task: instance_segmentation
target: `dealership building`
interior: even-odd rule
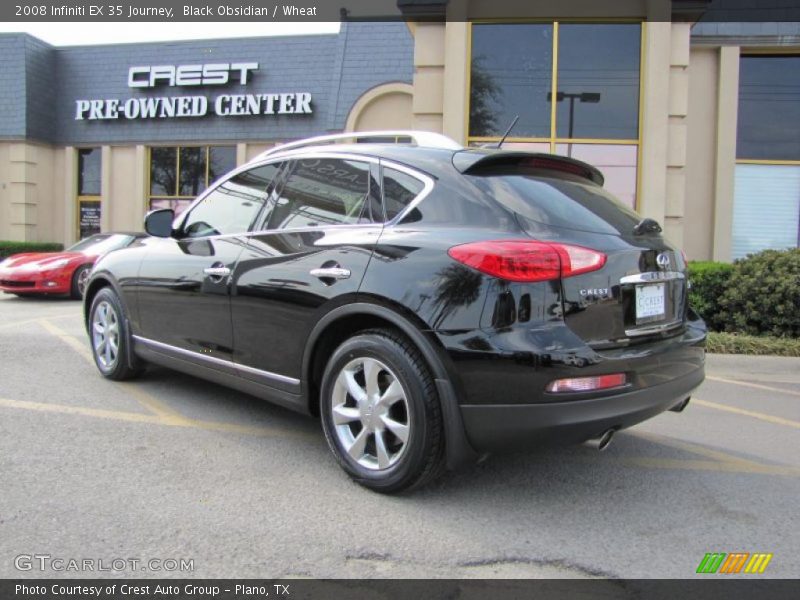
[[[55,47],[26,34],[0,34],[0,240],[71,242],[96,231],[139,230],[146,210],[168,206],[180,210],[220,175],[277,143],[332,132],[411,128],[443,132],[466,146],[497,142],[516,116],[520,117],[503,147],[566,155],[588,161],[604,172],[607,187],[625,203],[662,224],[669,238],[684,248],[690,259],[731,260],[762,249],[796,247],[800,236],[800,23],[696,23],[704,2],[633,0],[615,3],[618,14],[586,19],[584,2],[559,2],[561,13],[502,17],[502,2],[481,0],[419,3],[401,0],[407,22],[344,22],[338,34],[131,44]],[[414,18],[423,7],[428,20]],[[429,19],[438,11],[449,20]]]

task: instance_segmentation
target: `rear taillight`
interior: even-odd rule
[[[625,373],[576,378],[561,379],[550,382],[546,387],[546,391],[555,393],[572,392],[584,392],[615,388],[625,386],[627,381]]]
[[[450,248],[447,252],[451,258],[486,274],[502,279],[518,282],[532,282],[552,280],[561,277],[568,277],[597,270],[603,267],[606,261],[606,254],[580,246],[557,243],[533,241],[511,241],[499,240],[468,243]]]

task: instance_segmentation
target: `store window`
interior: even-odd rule
[[[149,209],[172,208],[178,215],[202,192],[214,181],[231,170],[236,166],[236,148],[232,146],[172,147],[151,147],[150,152],[150,182]]]
[[[101,232],[101,183],[102,153],[100,148],[79,148],[77,152],[77,179],[78,231],[79,239],[82,239]]]
[[[516,24],[472,23],[469,128],[469,144],[478,145],[499,141],[517,114],[520,118],[503,147],[562,154],[591,162],[603,172],[608,183],[606,187],[631,207],[635,207],[638,184],[638,160],[640,141],[640,77],[643,25],[639,23],[555,23]]]
[[[550,136],[550,103],[547,96],[551,89],[553,61],[553,24],[475,24],[472,28],[472,48],[470,86],[470,127],[469,132],[471,137],[501,137],[517,114],[520,118],[513,132],[513,137],[545,138]]]
[[[743,55],[740,62],[737,140],[737,159],[733,218],[732,255],[734,259],[769,248],[779,249],[800,246],[800,55]]]

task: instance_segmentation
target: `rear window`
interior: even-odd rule
[[[577,177],[561,176],[557,177],[547,176],[546,171],[540,174],[496,171],[467,177],[474,185],[504,206],[528,221],[548,226],[608,234],[629,234],[642,218],[601,187]]]
[[[392,220],[410,204],[424,189],[424,184],[419,180],[409,175],[392,168],[385,167],[383,170],[383,188],[386,217],[387,220]]]

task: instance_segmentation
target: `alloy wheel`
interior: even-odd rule
[[[97,305],[92,322],[92,334],[94,353],[97,360],[103,369],[112,369],[118,358],[120,336],[119,321],[114,307],[108,301],[102,301]]]
[[[77,288],[80,295],[83,296],[85,293],[86,288],[91,272],[89,268],[84,268],[79,272],[77,280]]]
[[[363,467],[375,471],[388,469],[397,463],[407,447],[411,425],[409,403],[406,391],[400,381],[387,365],[373,358],[361,357],[348,362],[341,370],[336,378],[332,393],[332,421],[339,442],[351,459]]]

